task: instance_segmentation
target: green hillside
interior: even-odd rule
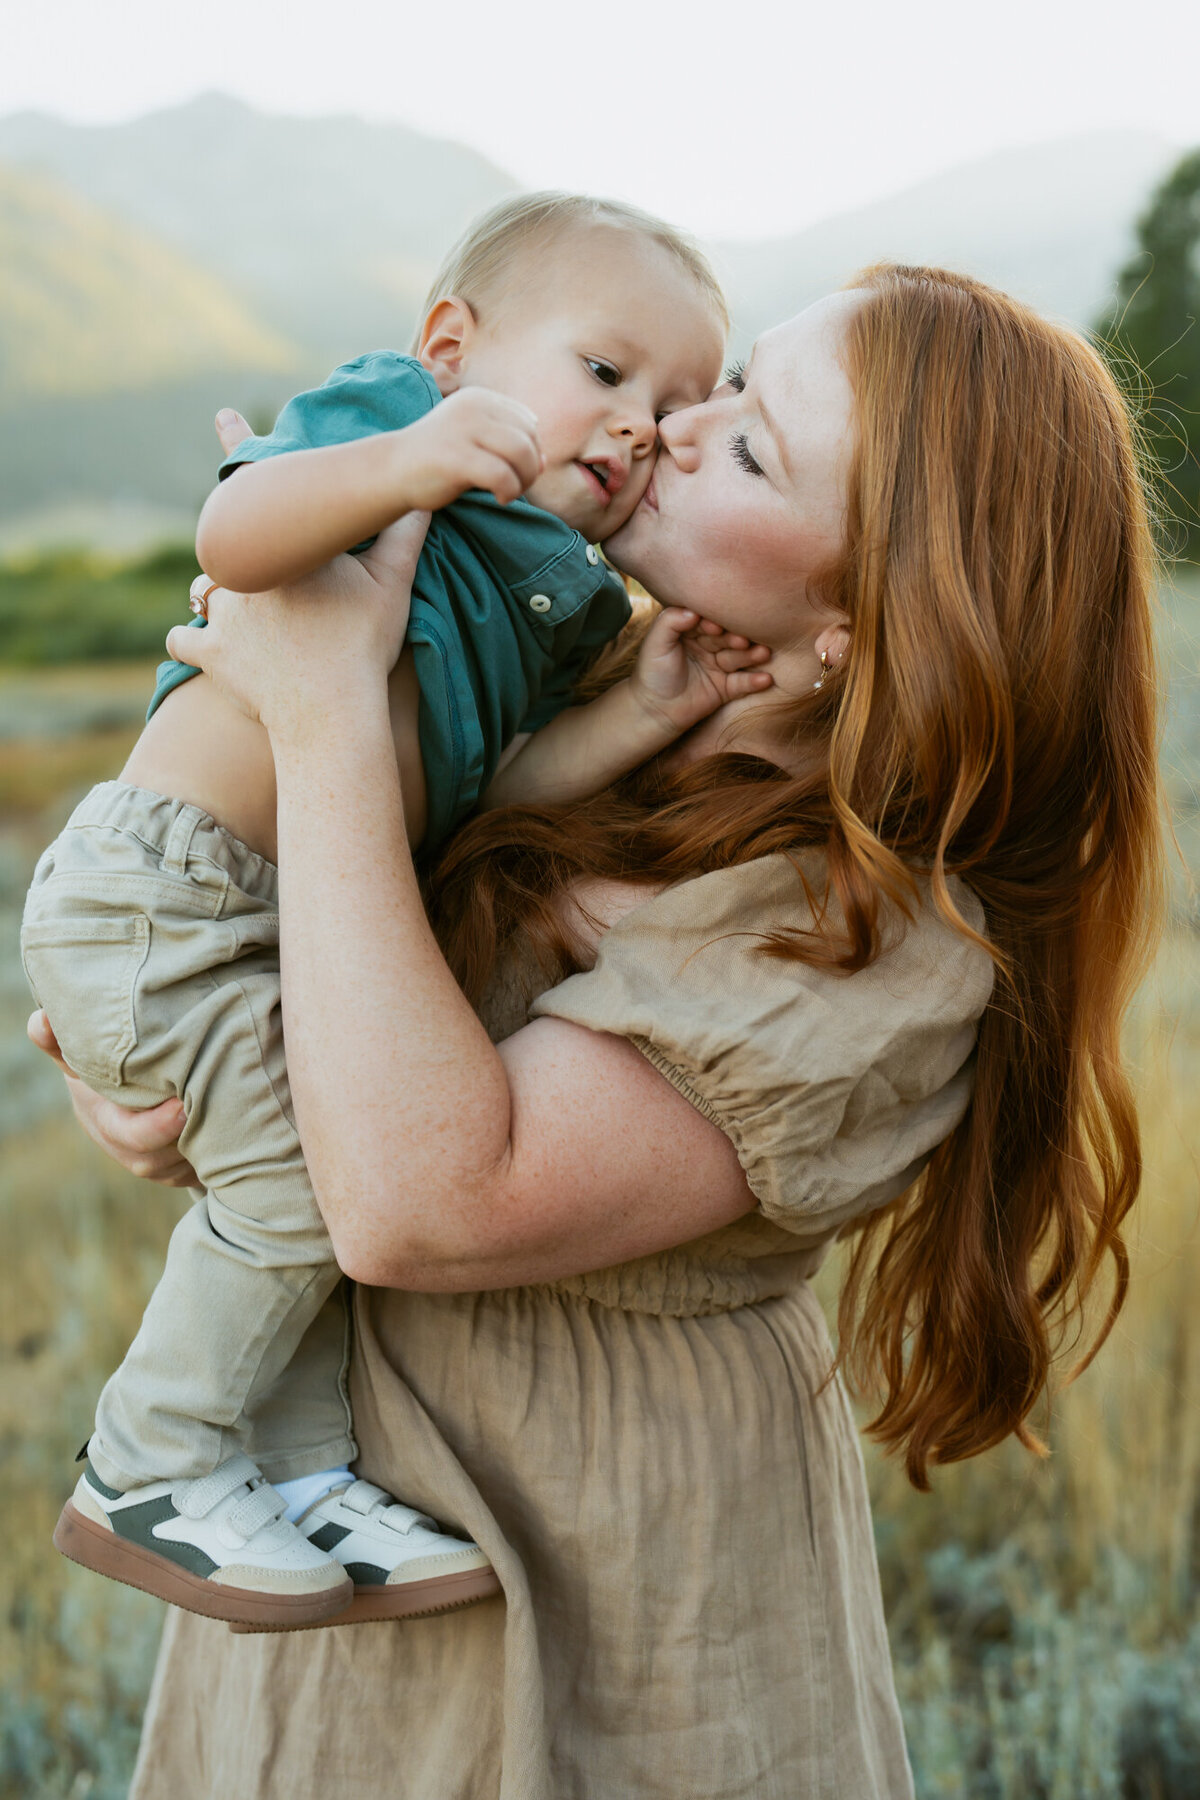
[[[186,104],[117,124],[83,125],[28,112],[0,119],[0,163],[52,175],[72,191],[212,272],[251,305],[257,318],[314,353],[322,371],[367,348],[406,344],[413,319],[438,260],[473,216],[517,187],[515,180],[474,151],[395,124],[379,124],[352,117],[298,118],[267,116],[228,96],[208,93]]]
[[[0,407],[34,399],[147,389],[190,379],[209,369],[282,370],[295,364],[296,354],[283,336],[257,323],[248,311],[219,281],[169,246],[101,210],[41,174],[0,166]]]

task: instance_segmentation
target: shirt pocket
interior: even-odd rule
[[[105,1092],[120,1088],[125,1060],[138,1043],[135,1007],[137,981],[150,947],[150,921],[145,913],[132,910],[116,914],[103,906],[92,912],[79,893],[57,896],[52,881],[38,891],[35,909],[28,909],[21,931],[21,955],[26,976],[37,1003],[46,1011],[68,1066],[85,1080]]]

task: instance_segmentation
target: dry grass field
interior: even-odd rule
[[[1054,1400],[1048,1461],[1037,1462],[1012,1446],[938,1476],[932,1497],[914,1495],[895,1466],[866,1451],[898,1676],[920,1795],[1020,1800],[1194,1800],[1200,1793],[1200,1150],[1196,1100],[1200,1063],[1200,936],[1193,889],[1178,868],[1171,931],[1129,1031],[1143,1102],[1150,1160],[1135,1233],[1135,1283],[1117,1332],[1090,1372]],[[0,1800],[119,1800],[125,1791],[161,1618],[157,1603],[86,1574],[55,1556],[48,1539],[103,1375],[119,1360],[158,1269],[178,1200],[115,1171],[65,1118],[59,1081],[22,1043],[26,996],[15,945],[20,902],[33,860],[79,791],[117,766],[144,704],[149,670],[143,666],[0,672],[0,1205],[5,1253],[0,1269],[0,1416],[10,1513],[0,1552],[7,1612],[0,1650]],[[1187,583],[1166,599],[1163,654],[1172,674],[1172,713],[1164,760],[1185,862],[1200,869],[1200,679],[1200,585]]]

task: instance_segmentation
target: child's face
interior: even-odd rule
[[[495,308],[495,319],[469,320],[452,386],[488,386],[530,407],[536,414],[546,467],[525,496],[576,529],[590,542],[604,539],[626,522],[643,495],[655,463],[658,418],[704,400],[720,376],[725,336],[711,303],[666,250],[626,229],[598,225],[569,235],[547,251],[544,268],[535,268]]]

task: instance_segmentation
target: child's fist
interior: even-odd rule
[[[415,510],[435,510],[449,504],[467,489],[485,489],[505,504],[519,496],[539,477],[543,464],[535,414],[527,406],[482,386],[457,390],[420,420],[396,434],[401,459],[405,506]]]

